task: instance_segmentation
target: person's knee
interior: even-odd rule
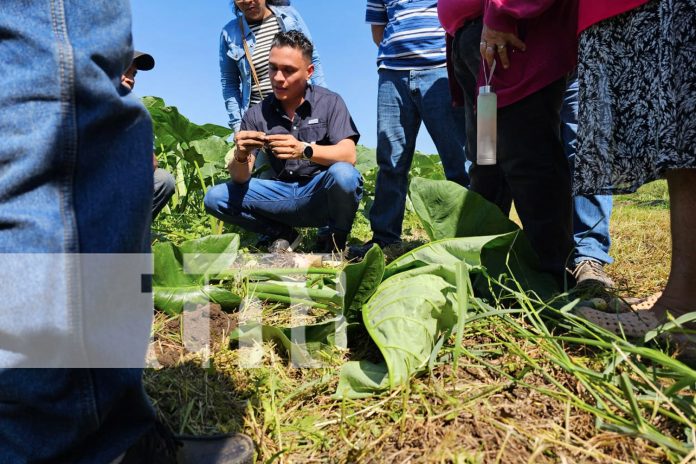
[[[362,177],[352,164],[344,162],[338,162],[330,166],[327,173],[332,179],[334,183],[342,193],[349,195],[357,195],[360,197],[362,194]]]
[[[154,192],[156,197],[160,196],[163,197],[169,198],[174,195],[175,189],[175,180],[173,176],[167,171],[161,168],[157,168],[154,173]]]
[[[226,192],[227,188],[225,184],[224,184],[211,187],[206,194],[204,198],[204,207],[208,213],[213,214],[219,212],[221,206],[228,196]]]

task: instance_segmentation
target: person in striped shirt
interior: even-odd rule
[[[271,84],[268,72],[268,59],[272,40],[276,33],[283,31],[298,30],[311,39],[307,26],[297,10],[290,5],[288,0],[232,0],[234,18],[223,27],[220,39],[220,51],[219,55],[222,91],[229,118],[229,126],[236,131],[239,131],[243,115],[250,107],[272,93]],[[323,70],[318,53],[315,49],[312,59],[315,71],[311,81],[312,84],[326,87]],[[253,78],[250,64],[253,65],[261,85],[257,86]],[[245,40],[251,55],[251,64],[247,58],[244,45]]]
[[[465,125],[463,108],[452,108],[446,68],[445,33],[437,17],[437,0],[367,0],[366,22],[371,24],[373,40],[378,47],[377,65],[379,73],[377,127],[378,132],[377,159],[379,169],[377,177],[375,200],[370,212],[370,220],[374,238],[365,245],[351,250],[354,257],[363,254],[375,243],[383,247],[400,242],[409,172],[420,126],[423,122],[437,149],[447,178],[464,186],[469,184],[465,144]]]

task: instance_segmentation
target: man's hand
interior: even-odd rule
[[[300,159],[303,157],[304,147],[304,143],[297,140],[294,136],[288,134],[286,135],[270,135],[265,138],[273,154],[276,158],[284,160],[293,159]]]
[[[251,153],[255,150],[263,147],[266,142],[266,136],[263,132],[253,131],[240,131],[235,134],[235,139],[236,151],[235,156],[238,161],[245,161]]]
[[[488,66],[492,66],[497,51],[503,68],[507,69],[510,65],[508,55],[508,47],[510,46],[522,51],[526,51],[526,45],[513,33],[497,31],[489,28],[484,24],[482,31],[480,46],[480,52],[487,62]]]

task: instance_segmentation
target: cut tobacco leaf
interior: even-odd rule
[[[383,355],[389,371],[389,383],[392,388],[408,381],[413,374],[427,366],[433,348],[443,330],[451,330],[457,320],[451,304],[456,292],[456,288],[439,276],[423,274],[404,279],[386,280],[363,308],[363,317],[366,328]]]
[[[444,180],[433,180],[417,177],[410,182],[409,194],[415,210],[431,240],[438,240],[447,238],[496,235],[514,231],[520,229],[517,225],[506,217],[497,206],[489,202],[480,195],[465,188],[453,182]]]
[[[363,260],[359,263],[349,264],[345,267],[341,278],[344,289],[344,297],[343,302],[344,314],[349,321],[353,321],[360,318],[360,310],[362,306],[372,295],[382,281],[385,268],[384,256],[382,251],[378,246],[373,246],[366,254]]]
[[[217,279],[219,274],[231,266],[236,258],[239,247],[239,237],[234,233],[224,235],[213,235],[175,245],[169,242],[159,243],[153,246],[154,262],[153,290],[155,299],[155,307],[170,314],[179,314],[187,303],[196,304],[204,304],[210,301],[220,304],[225,310],[231,310],[237,307],[240,301],[238,296],[226,289],[210,285],[211,281]]]
[[[316,324],[293,327],[278,327],[252,322],[247,323],[236,328],[230,335],[230,341],[236,344],[250,346],[264,342],[273,341],[287,353],[292,362],[301,366],[309,366],[316,365],[319,361],[318,352],[323,351],[332,346],[344,346],[346,342],[346,331],[349,325],[343,317],[338,317]]]
[[[389,379],[387,366],[384,362],[375,364],[365,360],[348,362],[342,366],[337,389],[333,397],[337,399],[348,398],[355,399],[368,397],[374,395],[375,393],[389,389]]]
[[[228,311],[236,310],[241,302],[241,298],[230,291],[226,289],[210,285],[205,286],[173,287],[153,287],[155,307],[170,315],[177,315],[182,313],[186,308],[194,308],[198,305],[205,305],[209,303],[216,303],[220,305],[223,310]]]

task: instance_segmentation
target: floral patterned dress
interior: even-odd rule
[[[578,152],[574,173],[574,194],[612,194],[633,192],[643,184],[663,177],[667,169],[696,168],[696,0],[653,0],[636,9],[593,25],[581,34],[579,48],[579,107]]]

